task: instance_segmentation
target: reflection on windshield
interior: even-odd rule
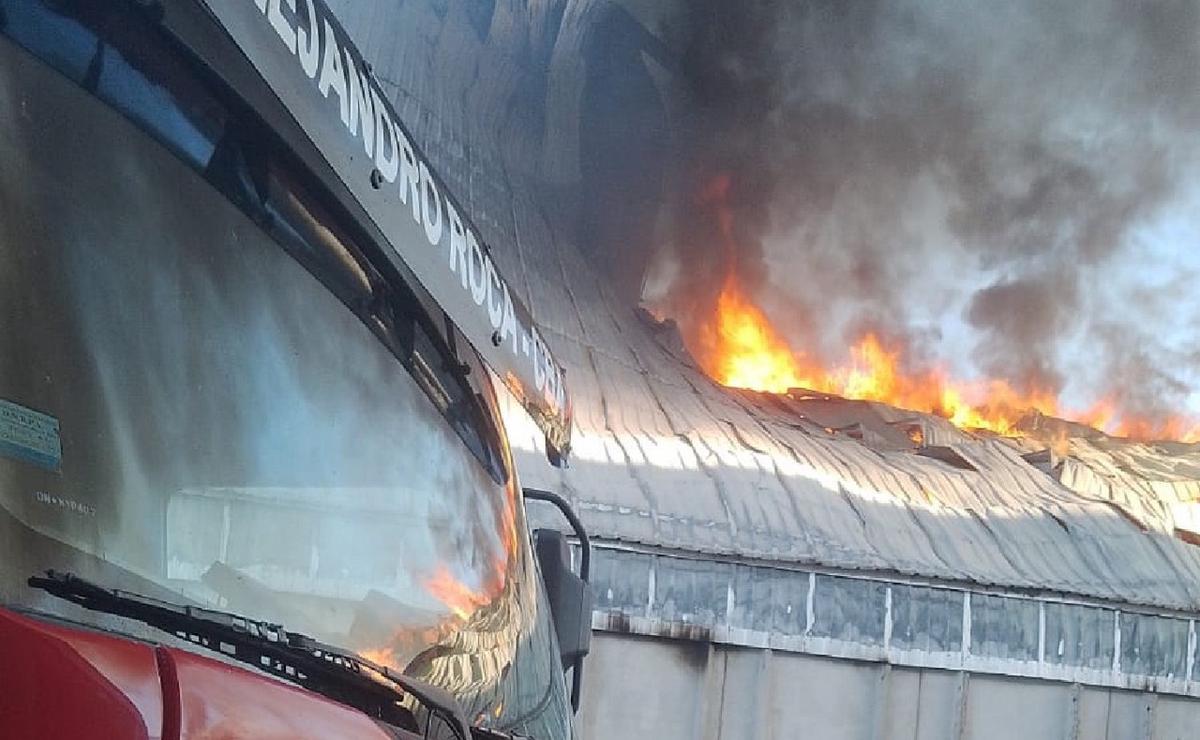
[[[0,212],[0,399],[55,419],[61,434],[61,472],[0,453],[0,601],[99,619],[44,600],[23,586],[26,576],[51,568],[73,571],[107,585],[268,619],[349,649],[386,649],[386,663],[402,667],[480,622],[492,637],[483,669],[473,672],[481,695],[494,691],[535,611],[518,606],[532,582],[511,479],[501,485],[392,350],[350,309],[201,177],[118,115],[0,40]],[[87,120],[89,127],[68,129],[47,122]],[[425,361],[441,374],[448,365],[437,357]]]
[[[452,352],[466,343],[437,310],[371,257],[381,251],[305,172],[277,159],[278,143],[258,120],[201,82],[154,25],[122,3],[46,4],[32,0],[0,0],[0,212],[0,487],[0,606],[32,609],[126,633],[139,631],[127,622],[72,606],[25,585],[27,576],[53,569],[172,603],[202,605],[272,622],[352,650],[452,691],[476,722],[565,737],[569,717],[549,613],[539,588],[505,445],[479,358]]]

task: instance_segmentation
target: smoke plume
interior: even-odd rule
[[[1096,397],[1118,395],[1139,413],[1175,412],[1199,379],[1170,363],[1194,361],[1200,303],[1144,299],[1200,265],[1200,245],[1165,236],[1164,225],[1191,212],[1200,128],[1200,5],[1190,2],[1024,0],[1002,3],[913,0],[806,0],[794,2],[704,0],[690,5],[691,26],[682,66],[690,115],[683,125],[686,154],[675,181],[673,242],[659,250],[653,275],[666,289],[647,298],[679,318],[686,334],[697,307],[711,304],[730,268],[765,307],[798,352],[837,360],[866,327],[906,347],[911,364],[949,363],[958,371],[1007,379],[1017,387]],[[722,175],[729,179],[734,248],[719,237],[718,213],[702,192]]]

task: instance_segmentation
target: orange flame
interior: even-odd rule
[[[472,589],[460,580],[446,566],[441,565],[430,579],[425,584],[428,591],[448,608],[459,618],[465,621],[478,609],[492,601],[493,596],[484,591]]]
[[[375,649],[367,649],[359,650],[358,653],[361,657],[371,662],[381,666],[394,667],[394,651],[387,647]]]
[[[504,499],[494,512],[500,538],[500,546],[491,558],[490,567],[482,573],[482,584],[476,589],[460,579],[446,562],[438,564],[432,575],[424,579],[423,585],[427,592],[451,612],[435,626],[416,631],[406,628],[399,629],[381,645],[359,648],[358,654],[371,662],[401,670],[401,656],[409,653],[413,647],[438,642],[446,635],[458,630],[480,610],[499,599],[509,581],[509,574],[519,552],[521,524],[518,519],[517,507],[518,503],[515,479],[510,476],[505,492]]]
[[[499,597],[508,582],[509,569],[514,564],[520,545],[517,511],[517,494],[514,480],[511,476],[505,488],[504,501],[497,510],[495,523],[501,539],[500,548],[491,559],[490,570],[484,573],[483,582],[479,588],[473,588],[458,578],[446,564],[439,564],[433,575],[425,580],[424,585],[428,592],[451,611],[458,619],[466,621],[480,608],[489,604]]]
[[[1139,440],[1166,439],[1200,442],[1200,424],[1178,416],[1158,421],[1122,414],[1112,401],[1102,400],[1091,409],[1075,414],[1063,408],[1052,391],[1044,390],[1021,391],[1002,379],[969,382],[955,381],[939,370],[905,371],[902,350],[886,346],[875,333],[866,333],[850,350],[850,362],[828,369],[791,350],[762,310],[746,296],[732,272],[726,277],[712,316],[700,325],[696,334],[696,354],[707,374],[726,386],[779,393],[798,387],[858,400],[876,401],[915,411],[941,415],[959,427],[990,430],[1003,435],[1017,434],[1017,422],[1033,409],[1047,415],[1073,419],[1106,432]]]
[[[704,317],[692,330],[689,345],[707,373],[723,385],[781,394],[798,387],[854,399],[876,401],[915,411],[941,415],[959,427],[990,430],[1003,435],[1017,434],[1016,424],[1032,410],[1054,417],[1073,419],[1114,435],[1142,440],[1171,439],[1193,442],[1200,441],[1200,421],[1178,417],[1152,421],[1121,412],[1111,400],[1103,399],[1092,408],[1077,414],[1063,408],[1054,393],[1047,389],[1021,390],[1002,379],[967,382],[957,381],[940,369],[907,371],[901,349],[887,346],[875,333],[865,333],[850,350],[850,362],[829,368],[791,349],[759,306],[748,296],[738,280],[733,215],[727,201],[732,183],[728,175],[715,177],[699,194],[699,204],[714,211],[715,225],[724,246],[727,263],[725,277],[710,316]]]
[[[912,374],[904,372],[901,351],[886,347],[877,335],[868,332],[850,351],[850,362],[828,369],[791,350],[759,307],[745,295],[732,273],[726,277],[712,320],[703,323],[698,333],[698,357],[710,375],[726,386],[781,393],[797,387],[854,399],[877,401],[908,409],[939,414],[961,427],[989,429],[1004,434],[1011,433],[1020,417],[1030,408],[1052,414],[1057,409],[1053,395],[1046,393],[1021,394],[1002,380],[979,384],[953,383],[938,371]]]
[[[726,279],[726,283],[718,298],[715,325],[706,323],[701,326],[702,358],[709,361],[708,372],[725,385],[784,393],[790,388],[806,386],[808,382],[798,365],[798,361],[759,308],[744,297],[731,275]]]

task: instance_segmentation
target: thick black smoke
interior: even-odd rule
[[[690,4],[691,30],[683,67],[689,101],[682,172],[676,179],[675,238],[657,262],[669,286],[661,303],[686,325],[696,306],[712,301],[730,261],[711,203],[697,195],[714,177],[729,175],[737,246],[732,263],[799,349],[836,360],[866,326],[909,345],[914,363],[947,360],[946,353],[968,352],[974,369],[1025,387],[1059,391],[1081,361],[1111,369],[1096,396],[1121,388],[1140,411],[1157,412],[1177,404],[1188,391],[1186,381],[1162,382],[1155,360],[1179,354],[1158,344],[1164,319],[1186,329],[1200,325],[1197,315],[1144,313],[1126,285],[1139,271],[1140,231],[1180,203],[1197,159],[1200,123],[1200,5],[1193,2],[1030,0],[998,3],[916,0],[800,0],[793,2],[704,0]],[[1128,394],[1127,382],[1144,376],[1153,390]],[[954,338],[942,335],[946,324],[959,327]]]

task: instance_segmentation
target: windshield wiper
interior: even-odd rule
[[[443,720],[461,740],[493,736],[477,727],[474,736],[454,697],[444,690],[423,683],[337,647],[328,645],[302,634],[287,631],[281,625],[210,609],[179,605],[130,592],[106,588],[73,574],[49,570],[44,577],[30,576],[27,584],[88,609],[126,617],[166,631],[195,645],[215,651],[362,712],[375,719],[412,732],[422,732],[415,714],[402,703],[409,696],[421,703],[429,713]]]

